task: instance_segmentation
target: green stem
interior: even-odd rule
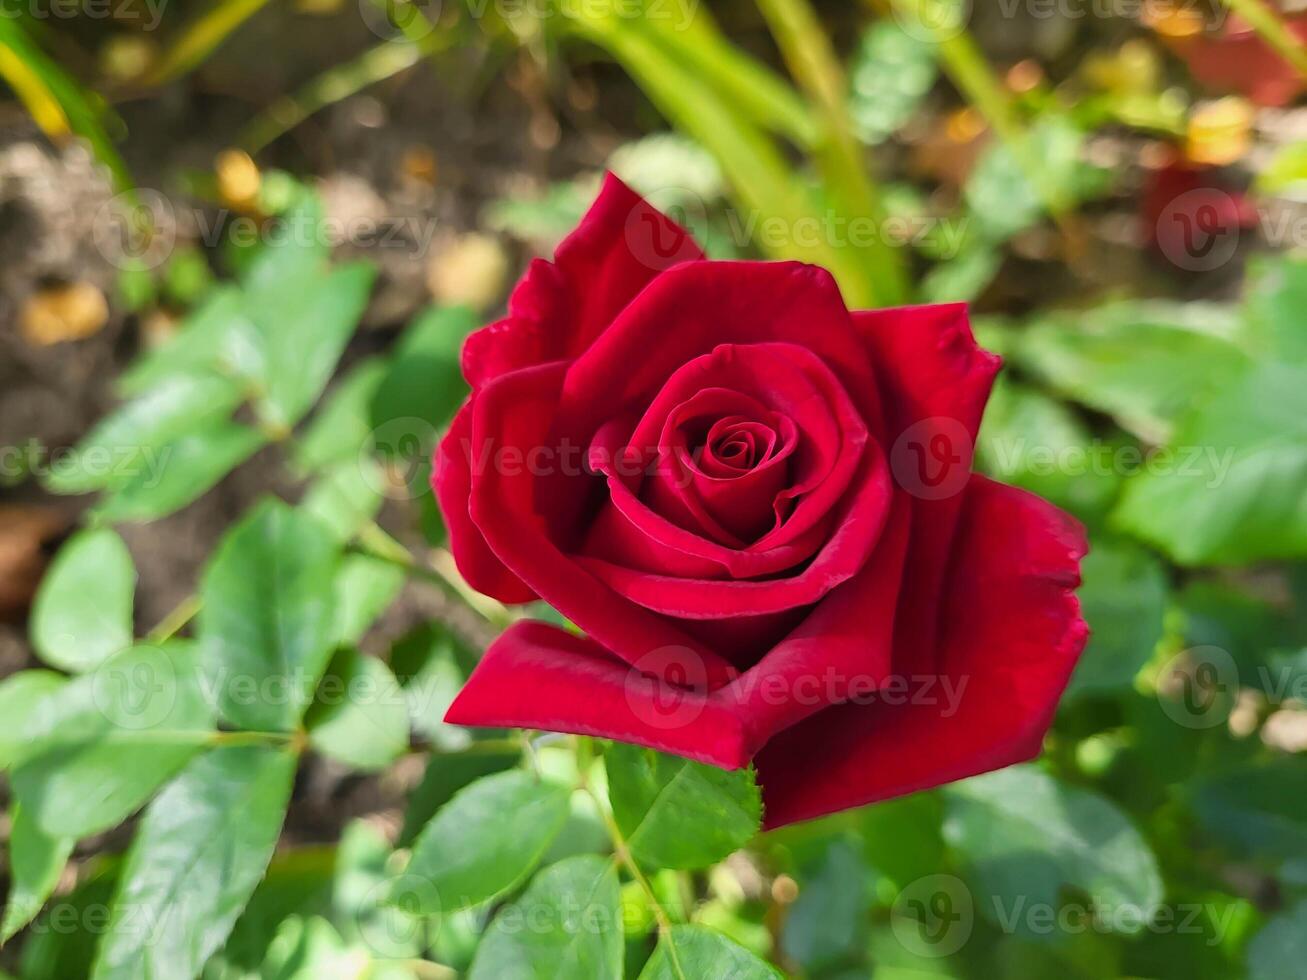
[[[851,253],[833,248],[826,237],[805,235],[808,226],[821,220],[811,212],[810,202],[798,179],[770,137],[729,106],[691,64],[687,64],[659,32],[647,30],[641,23],[621,16],[609,5],[596,1],[568,6],[575,32],[610,52],[626,69],[662,113],[716,157],[731,186],[739,212],[751,219],[745,231],[753,231],[754,223],[779,220],[788,233],[779,240],[769,235],[760,243],[772,258],[798,259],[820,265],[834,274],[851,305],[869,305],[871,290],[861,265]]]
[[[237,142],[253,155],[322,109],[401,72],[417,63],[424,54],[418,45],[408,42],[386,42],[370,49],[353,61],[334,67],[318,76],[294,94],[277,99],[244,128]]]
[[[146,642],[153,644],[161,644],[171,638],[189,623],[199,611],[203,603],[198,594],[191,594],[184,599],[175,607],[164,618],[146,637]]]
[[[1290,30],[1278,12],[1262,0],[1224,0],[1225,7],[1246,21],[1258,35],[1296,69],[1300,75],[1307,77],[1307,51]]]
[[[758,0],[758,4],[793,75],[819,112],[822,135],[812,154],[824,181],[828,197],[843,218],[872,218],[878,230],[864,245],[847,246],[858,254],[870,287],[869,297],[847,297],[854,305],[897,305],[905,301],[908,291],[902,255],[883,233],[885,214],[853,131],[847,108],[847,85],[837,54],[807,0]]]
[[[267,4],[269,0],[221,0],[188,26],[144,80],[144,84],[151,86],[165,84],[193,70],[214,50],[251,17]]]
[[[588,757],[593,758],[593,752],[587,737],[579,736],[577,741],[579,778],[578,788],[584,791],[592,800],[610,838],[614,851],[614,859],[625,867],[644,895],[652,910],[661,936],[666,940],[669,959],[676,976],[681,980],[689,980],[678,959],[675,947],[670,938],[672,922],[649,881],[630,852],[629,845],[611,813],[589,783],[589,766],[582,766],[583,746]]]

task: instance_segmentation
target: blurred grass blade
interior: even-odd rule
[[[683,0],[650,10],[645,22],[675,44],[680,55],[694,66],[713,87],[757,124],[787,138],[800,147],[809,147],[820,138],[820,129],[813,118],[811,109],[786,80],[780,77],[764,64],[733,45],[724,37],[703,6],[690,0]],[[677,10],[675,17],[668,14],[667,9]]]
[[[878,305],[901,305],[908,291],[902,256],[883,234],[885,214],[876,189],[867,172],[860,145],[854,136],[847,106],[847,85],[836,53],[807,0],[758,0],[758,4],[792,73],[816,107],[821,121],[821,139],[812,152],[830,202],[841,215],[873,220],[879,229],[862,244],[848,246],[857,254]]]
[[[608,51],[625,67],[663,114],[713,154],[726,174],[738,204],[750,220],[779,218],[791,233],[761,244],[773,258],[798,259],[823,266],[835,275],[850,305],[874,305],[875,293],[854,255],[834,248],[826,238],[796,234],[804,225],[820,220],[800,182],[772,140],[724,102],[695,66],[685,64],[658,33],[648,31],[641,22],[620,16],[614,7],[593,3],[567,9],[577,33]]]
[[[0,74],[12,87],[39,127],[56,143],[64,141],[70,132],[87,140],[98,160],[111,171],[117,189],[129,189],[133,183],[126,167],[101,123],[102,111],[93,101],[91,96],[53,60],[43,53],[16,19],[0,15]]]
[[[267,4],[269,0],[218,0],[209,10],[187,26],[145,79],[146,85],[161,85],[179,78],[197,67],[235,31]]]
[[[418,62],[423,53],[415,43],[387,41],[370,49],[353,61],[335,67],[319,75],[293,95],[280,98],[246,126],[237,142],[251,153],[256,153],[321,109],[345,99],[370,86],[398,74]]]

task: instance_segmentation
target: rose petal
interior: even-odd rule
[[[472,400],[472,446],[493,448],[492,457],[473,481],[467,510],[491,551],[527,585],[569,619],[582,624],[598,643],[632,664],[662,648],[687,647],[703,660],[713,687],[722,684],[736,673],[733,667],[703,643],[680,630],[674,624],[618,596],[561,551],[558,545],[557,515],[539,499],[538,490],[545,469],[552,469],[552,478],[572,488],[572,496],[585,499],[591,486],[600,490],[603,483],[585,472],[572,472],[551,425],[568,362],[557,362],[515,371],[489,381]]]
[[[689,686],[669,686],[609,654],[598,644],[543,623],[523,622],[511,626],[491,645],[445,716],[445,722],[464,725],[525,728],[599,736],[642,745],[732,770],[748,764],[742,725],[734,714],[707,698],[700,666],[687,649],[671,655],[671,665],[698,675]],[[675,672],[660,664],[659,672]]]
[[[767,826],[775,827],[926,788],[1022,761],[1035,756],[1088,635],[1073,588],[1079,583],[1079,561],[1087,549],[1083,529],[1072,518],[1034,495],[976,476],[970,481],[957,529],[955,561],[948,578],[941,634],[943,675],[923,674],[919,682],[907,677],[909,688],[902,701],[842,705],[820,713],[774,737],[755,759],[764,792]],[[897,630],[898,643],[910,641]]]
[[[553,264],[535,259],[509,299],[509,316],[469,336],[463,350],[463,374],[474,389],[502,373],[538,363],[575,357],[585,350],[648,283],[672,265],[704,258],[688,232],[647,203],[616,176],[608,172],[597,199],[572,233],[557,247]]]
[[[443,512],[450,542],[450,548],[460,573],[472,588],[504,603],[517,604],[535,601],[537,595],[502,564],[490,549],[471,519],[468,508],[471,491],[474,448],[472,441],[472,409],[469,401],[461,407],[436,451],[431,479],[432,488]]]
[[[895,308],[853,314],[854,322],[876,365],[892,438],[886,446],[895,483],[914,498],[913,539],[911,543],[898,627],[911,644],[899,644],[918,660],[913,669],[933,670],[938,597],[951,551],[955,525],[972,465],[974,443],[1000,358],[979,348],[971,332],[965,304]],[[942,456],[936,451],[943,439],[945,467],[930,472],[928,480],[918,466],[933,465]]]

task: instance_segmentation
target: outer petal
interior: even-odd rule
[[[708,698],[701,678],[692,678],[691,688],[670,686],[611,656],[594,642],[543,623],[521,622],[509,628],[493,643],[444,717],[450,723],[480,726],[529,728],[599,736],[639,744],[729,769],[741,768],[748,760],[742,725],[733,713]]]
[[[469,336],[463,351],[463,373],[474,389],[501,373],[538,363],[579,356],[649,282],[672,265],[704,258],[688,232],[651,206],[613,174],[607,174],[598,197],[576,229],[557,247],[553,264],[535,259],[509,300],[509,316]]]
[[[948,577],[941,634],[943,673],[907,677],[907,691],[891,699],[888,689],[870,703],[847,703],[816,715],[773,738],[756,759],[764,791],[767,826],[775,827],[922,789],[1026,760],[1036,753],[1088,635],[1073,588],[1079,583],[1079,560],[1087,550],[1082,528],[1071,518],[1036,496],[978,477],[972,477],[957,529],[956,556]]]
[[[470,517],[469,509],[475,448],[472,444],[472,405],[470,399],[460,409],[436,451],[431,479],[433,489],[445,518],[452,552],[461,575],[475,589],[502,602],[513,604],[535,601],[537,595],[502,564],[489,548]]]
[[[886,442],[894,482],[914,499],[913,531],[898,627],[905,642],[898,646],[911,651],[913,669],[933,670],[939,594],[953,543],[954,531],[972,466],[974,442],[1000,359],[976,346],[964,303],[879,310],[853,314],[855,326],[868,346],[878,374],[891,433]]]

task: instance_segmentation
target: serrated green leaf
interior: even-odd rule
[[[1282,757],[1264,765],[1244,767],[1202,777],[1192,788],[1192,805],[1199,822],[1220,845],[1242,857],[1257,858],[1276,863],[1299,858],[1307,851],[1307,814],[1301,805],[1307,790],[1307,767],[1300,758]]]
[[[640,975],[639,980],[687,980],[700,977],[727,978],[731,980],[780,980],[781,973],[720,933],[694,925],[675,926],[659,940],[659,944]]]
[[[567,787],[542,781],[520,770],[484,777],[458,793],[439,811],[418,837],[404,878],[414,878],[430,889],[416,889],[417,904],[410,912],[447,913],[478,905],[511,890],[528,876],[562,828],[567,816],[570,793]]]
[[[387,666],[375,657],[366,656],[353,649],[344,649],[333,658],[319,686],[315,701],[305,718],[310,744],[323,754],[362,770],[382,770],[409,747],[409,726],[407,705],[399,684]]]
[[[356,263],[337,267],[324,276],[312,274],[277,283],[248,296],[248,314],[258,332],[257,379],[263,386],[256,403],[263,418],[271,425],[290,428],[313,406],[328,382],[364,311],[375,276],[375,269],[367,263]]]
[[[385,484],[379,465],[370,457],[358,454],[354,459],[332,464],[309,488],[300,504],[301,509],[317,518],[329,529],[337,540],[343,543],[349,541],[367,524],[375,518],[384,501],[378,489]]]
[[[32,720],[49,705],[48,698],[63,687],[68,681],[66,677],[53,671],[34,669],[13,674],[0,681],[0,717],[6,720],[0,728],[0,769],[7,768],[28,751],[28,734],[36,723]]]
[[[228,284],[217,287],[180,324],[175,334],[160,346],[144,354],[117,379],[118,388],[126,395],[139,396],[156,386],[217,375],[236,376],[235,359],[228,349],[252,329],[245,315],[242,294],[236,286]]]
[[[335,626],[335,578],[339,557],[337,545],[321,522],[278,501],[267,501],[253,510],[227,533],[205,570],[199,590],[202,604],[196,623],[207,678],[223,717],[237,726],[256,731],[294,731],[310,703],[332,652]]]
[[[295,442],[293,454],[296,467],[305,474],[321,470],[337,463],[355,462],[365,450],[372,429],[370,406],[376,391],[388,369],[388,362],[380,357],[371,357],[355,365],[330,392],[327,398]]]
[[[477,319],[471,311],[463,307],[429,308],[408,327],[396,348],[387,371],[371,401],[371,422],[381,452],[408,451],[399,443],[410,428],[418,435],[430,433],[418,440],[426,451],[435,433],[451,419],[467,391],[461,372],[461,349],[468,333],[477,326]]]
[[[480,778],[512,768],[521,759],[521,751],[495,749],[472,751],[453,754],[434,753],[429,757],[422,781],[409,793],[402,830],[399,837],[399,846],[410,846],[435,813],[459,791]]]
[[[53,891],[76,842],[73,838],[55,838],[44,833],[19,805],[11,810],[9,842],[9,873],[11,884],[0,929],[0,944],[5,943],[36,916]]]
[[[81,531],[63,546],[40,586],[33,603],[30,628],[33,647],[45,662],[73,673],[96,668],[111,655],[131,645],[133,637],[133,604],[137,574],[131,555],[120,537],[109,528]]]
[[[10,778],[14,794],[32,819],[50,836],[80,838],[115,826],[147,800],[155,790],[208,744],[213,728],[212,713],[201,684],[194,651],[188,643],[161,648],[137,645],[110,658],[92,673],[79,676],[47,697],[29,718],[24,734],[25,742]]]
[[[341,560],[335,579],[335,613],[334,642],[340,646],[356,644],[396,598],[406,582],[404,569],[390,562],[367,555],[349,554]]]
[[[1174,466],[1153,473],[1145,472],[1130,480],[1113,517],[1118,527],[1161,548],[1179,564],[1241,564],[1257,560],[1307,556],[1307,409],[1307,368],[1265,363],[1248,371],[1202,407],[1183,424],[1172,443]]]
[[[1070,885],[1088,894],[1091,909],[1106,910],[1099,927],[1134,933],[1142,930],[1160,907],[1164,889],[1155,858],[1144,839],[1113,804],[1096,794],[1060,783],[1032,765],[1018,765],[960,782],[946,788],[945,840],[963,856],[977,909],[1014,935],[1037,934],[1032,908],[1058,911],[1062,889]]]
[[[96,425],[51,471],[45,485],[52,493],[79,494],[122,485],[142,470],[156,469],[165,462],[159,458],[161,449],[197,427],[203,427],[215,419],[226,419],[244,397],[239,385],[229,378],[214,375],[204,377],[170,378],[119,408]]]
[[[1084,616],[1090,627],[1090,638],[1073,675],[1067,695],[1110,692],[1129,688],[1136,674],[1150,659],[1163,633],[1163,622],[1168,596],[1167,578],[1162,564],[1141,548],[1107,537],[1099,537],[1081,565],[1083,583],[1079,593]]]
[[[1070,407],[1004,375],[999,377],[987,406],[976,445],[977,466],[998,480],[1028,489],[1084,518],[1101,517],[1113,503],[1122,485],[1123,475],[1112,466],[1117,448],[1127,444],[1127,440],[1095,441],[1085,421]]]
[[[153,466],[143,466],[123,484],[113,489],[92,512],[99,520],[112,523],[150,521],[171,514],[199,498],[267,442],[267,437],[257,430],[219,418],[191,431],[159,449]]]
[[[1122,427],[1149,442],[1165,442],[1186,413],[1223,389],[1246,367],[1247,359],[1237,342],[1237,322],[1229,311],[1205,306],[1148,302],[1107,305],[1078,315],[1054,314],[1038,318],[1019,334],[1011,354],[1016,364],[1063,395],[1113,416]]]
[[[1300,902],[1271,919],[1263,929],[1251,940],[1247,954],[1248,980],[1283,980],[1300,974],[1307,955],[1307,901]]]
[[[540,872],[520,899],[499,912],[480,943],[468,980],[550,980],[561,977],[583,977],[587,980],[620,980],[623,968],[623,940],[618,879],[611,861],[594,856],[577,856],[558,862]]]
[[[761,798],[752,770],[728,771],[623,743],[612,743],[605,752],[610,798],[614,816],[633,856],[647,867],[683,869],[707,867],[748,843],[758,829],[761,817]]]
[[[218,747],[193,761],[147,809],[122,870],[108,926],[100,946],[91,980],[139,980],[146,977],[194,977],[225,940],[266,869],[281,830],[296,766],[296,756],[287,750],[263,746]]]
[[[432,622],[418,627],[397,641],[390,654],[390,662],[405,691],[413,729],[446,752],[458,751],[467,747],[473,738],[469,729],[443,722],[444,714],[462,687],[476,660],[470,649],[443,624]]]

